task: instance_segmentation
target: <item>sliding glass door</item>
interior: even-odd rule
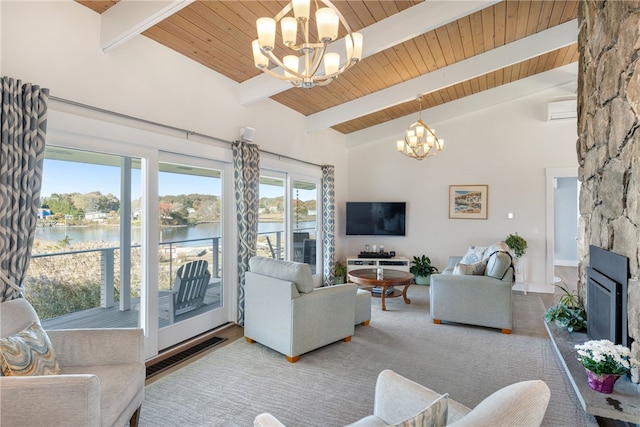
[[[259,193],[259,222],[257,255],[306,263],[310,265],[313,274],[320,274],[322,270],[321,242],[317,237],[319,226],[318,210],[320,205],[319,189],[320,185],[319,179],[272,171],[263,171],[260,178]]]
[[[225,294],[223,265],[224,245],[223,166],[212,161],[162,152],[158,175],[158,234],[159,238],[158,259],[159,276],[157,298],[158,302],[159,346],[162,349],[225,323],[228,319],[228,311],[225,305]]]

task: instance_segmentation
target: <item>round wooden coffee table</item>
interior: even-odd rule
[[[381,302],[382,310],[386,310],[386,298],[393,298],[402,296],[406,304],[410,304],[410,299],[406,296],[409,285],[414,278],[413,274],[399,270],[389,269],[385,269],[382,278],[377,277],[376,269],[359,269],[348,272],[348,279],[352,282],[363,286],[363,288],[371,292],[373,297],[377,297],[381,298]],[[396,286],[404,286],[402,292],[396,288],[388,295],[386,294],[387,288],[393,288]],[[380,294],[373,292],[373,287],[378,287],[382,288]]]

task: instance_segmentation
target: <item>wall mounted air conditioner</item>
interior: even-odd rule
[[[573,119],[577,118],[577,100],[575,99],[570,100],[552,101],[547,104],[547,121],[551,121],[569,119]]]

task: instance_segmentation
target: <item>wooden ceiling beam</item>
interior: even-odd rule
[[[578,33],[577,19],[565,23],[508,44],[438,70],[357,99],[305,117],[306,132],[313,132],[329,128],[338,124],[411,100],[419,95],[439,90],[507,66],[518,63],[571,44],[576,42]]]
[[[442,2],[425,1],[360,30],[364,37],[363,50],[363,59],[368,57],[454,21],[462,17],[498,3],[498,0],[472,0],[468,1]],[[287,81],[277,79],[266,74],[261,74],[240,84],[238,97],[241,104],[248,105],[262,100],[291,88],[291,84]],[[344,45],[344,39],[339,39],[331,44],[326,51],[340,51]],[[282,70],[274,67],[273,72],[282,74]]]

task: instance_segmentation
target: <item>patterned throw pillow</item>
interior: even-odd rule
[[[473,264],[469,264],[457,263],[454,268],[452,274],[457,275],[484,275],[487,264],[487,260],[481,261]]]
[[[467,251],[460,261],[460,263],[468,265],[478,263],[484,259],[484,255],[488,247],[484,246],[474,246],[469,247]]]
[[[397,427],[443,427],[447,424],[448,408],[448,393],[441,396],[431,404],[416,415],[401,422],[395,425]]]
[[[15,335],[0,339],[0,368],[3,376],[20,376],[53,375],[60,373],[60,367],[51,343],[46,333],[43,329],[39,322],[34,322],[31,326]]]

